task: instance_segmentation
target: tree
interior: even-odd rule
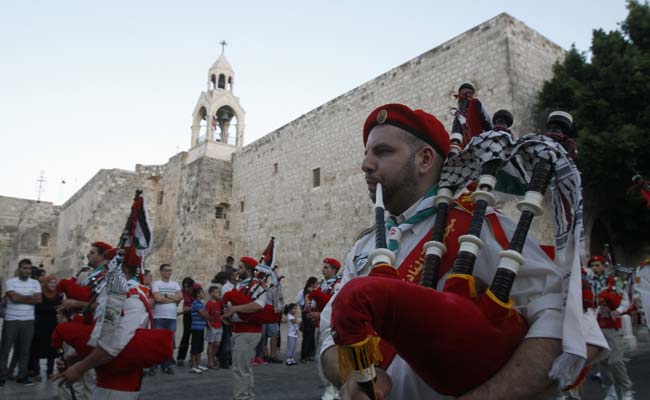
[[[650,238],[650,210],[646,209],[639,193],[626,194],[626,190],[631,184],[631,178],[636,172],[650,177],[650,7],[647,2],[641,3],[635,0],[629,0],[627,6],[629,13],[619,30],[607,32],[597,29],[593,31],[590,60],[573,46],[562,63],[555,64],[553,78],[545,83],[539,95],[537,109],[538,114],[545,115],[552,109],[561,109],[569,112],[574,116],[578,146],[578,166],[582,172],[586,207],[590,201],[594,209],[602,210],[622,246],[631,249],[647,243]]]

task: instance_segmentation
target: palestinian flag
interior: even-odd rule
[[[148,253],[152,246],[152,233],[146,211],[144,199],[140,194],[134,198],[132,209],[131,223],[129,235],[130,237],[130,245],[135,248],[137,254],[141,257]]]
[[[260,260],[260,263],[262,263],[272,268],[273,268],[275,261],[275,238],[273,237],[272,236]]]

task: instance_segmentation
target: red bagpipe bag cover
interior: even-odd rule
[[[259,325],[279,322],[281,318],[281,313],[275,311],[273,304],[266,304],[261,311],[253,313],[238,313],[239,318],[246,323],[254,325]],[[229,302],[233,305],[240,305],[247,304],[253,301],[251,296],[234,289],[228,292],[224,295],[222,300],[225,305]]]
[[[318,309],[322,311],[325,307],[333,295],[330,293],[326,293],[322,291],[320,287],[315,290],[311,291],[307,296],[307,298],[316,302]]]
[[[341,288],[334,301],[331,324],[335,342],[339,347],[339,365],[343,378],[354,368],[354,359],[365,358],[386,368],[380,361],[394,349],[428,385],[437,392],[445,395],[458,396],[485,382],[505,364],[522,341],[528,329],[526,320],[514,310],[512,302],[502,303],[489,291],[477,294],[474,279],[469,275],[448,275],[443,292],[401,280],[402,265],[398,270],[388,265],[374,267],[369,276],[353,279]],[[456,218],[456,228],[445,239],[448,250],[442,261],[440,276],[445,274],[458,251],[458,236],[467,229],[471,215],[464,216],[453,208],[449,216]],[[495,219],[489,220],[493,232]]]
[[[172,358],[173,354],[173,340],[174,332],[166,329],[137,329],[127,345],[106,367],[113,371],[128,371],[152,367]],[[95,348],[87,344],[95,324],[87,324],[77,319],[70,322],[58,324],[51,336],[51,344],[53,348],[62,348],[63,341],[72,346],[81,357],[86,356]]]
[[[57,283],[56,288],[56,292],[60,294],[65,294],[67,298],[83,301],[89,301],[92,297],[92,292],[91,288],[87,286],[83,286],[78,284],[76,278],[72,277],[74,278],[62,279]]]

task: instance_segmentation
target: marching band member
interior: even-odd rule
[[[593,271],[592,284],[595,295],[598,301],[597,319],[609,346],[610,350],[608,357],[599,363],[601,370],[603,382],[607,388],[606,400],[618,400],[617,389],[621,392],[622,400],[634,400],[633,384],[629,376],[624,356],[626,347],[623,333],[621,316],[629,309],[630,303],[626,288],[617,284],[616,275],[607,276],[604,257],[598,256],[591,256],[589,265]]]
[[[255,278],[255,269],[258,263],[253,257],[241,257],[238,269],[239,279],[233,289],[223,295],[224,311],[224,317],[231,317],[232,337],[232,362],[233,384],[233,396],[234,400],[253,399],[255,396],[253,371],[249,361],[255,356],[255,348],[261,338],[262,324],[257,321],[248,322],[244,320],[247,315],[252,315],[261,311],[267,304],[267,296],[264,285]]]
[[[441,168],[450,146],[448,134],[436,118],[420,110],[414,111],[401,104],[388,104],[378,108],[369,115],[364,126],[363,133],[366,154],[362,165],[370,195],[373,200],[378,182],[382,184],[385,208],[390,214],[386,225],[391,228],[388,248],[393,251],[397,273],[403,281],[418,282],[424,258],[422,250],[424,242],[428,241],[435,218],[434,198]],[[552,364],[562,351],[562,275],[536,241],[529,237],[524,244],[525,261],[515,281],[511,294],[518,309],[526,319],[529,327],[525,340],[518,346],[510,359],[493,377],[459,398],[466,399],[500,399],[507,398],[526,399],[558,391],[557,382],[550,380],[548,374]],[[433,399],[447,398],[430,388],[400,356],[388,347],[382,347],[382,368],[377,369],[375,385],[381,398],[400,399],[422,398]],[[514,231],[513,221],[489,211],[486,217],[491,229],[483,229],[480,236],[484,246],[476,263],[474,275],[478,288],[484,290],[493,278],[499,259],[499,254]],[[320,351],[320,360],[326,377],[334,384],[343,384],[344,398],[366,398],[360,386],[350,379],[340,383],[337,355],[330,325],[332,309],[337,307],[336,294],[321,314],[321,324],[326,336]],[[341,286],[356,278],[368,275],[371,269],[367,257],[375,247],[375,229],[362,234],[346,257]],[[446,274],[459,249],[458,236],[467,231],[471,217],[464,208],[470,205],[458,198],[459,206],[449,211],[445,240],[447,251],[443,259],[440,276]],[[608,346],[602,336],[590,329],[587,338],[589,359]],[[437,310],[424,310],[420,311],[423,319]],[[438,288],[443,288],[445,278],[438,281]],[[370,297],[383,295],[378,293],[366,293]],[[409,327],[401,326],[406,335]],[[381,314],[379,318],[391,316]]]
[[[317,344],[317,348],[320,348],[323,336],[320,330],[320,315],[323,310],[338,288],[340,283],[341,278],[339,272],[341,265],[337,259],[331,258],[325,258],[321,267],[321,271],[324,278],[319,284],[316,289],[311,291],[307,296],[307,301],[311,301],[311,311],[307,315],[314,323],[316,327],[315,336],[315,341]],[[332,400],[340,398],[339,391],[325,379],[319,364],[319,374],[323,382],[326,386],[323,396],[320,398],[323,400]]]
[[[63,382],[76,382],[87,372],[94,368],[97,374],[97,386],[93,395],[93,399],[107,399],[134,400],[139,398],[139,393],[143,372],[143,368],[117,371],[109,365],[127,346],[138,329],[145,328],[149,325],[151,311],[148,299],[143,289],[138,282],[137,273],[137,267],[129,267],[124,263],[122,270],[127,281],[127,288],[122,305],[114,320],[108,320],[111,329],[103,329],[95,347],[87,356],[71,365],[55,377]]]

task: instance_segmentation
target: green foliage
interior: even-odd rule
[[[629,13],[620,30],[608,32],[598,29],[593,31],[590,60],[573,47],[568,53],[564,61],[554,66],[554,77],[544,85],[539,97],[537,113],[545,115],[554,108],[564,110],[573,114],[578,137],[578,164],[583,175],[583,182],[588,193],[597,193],[598,197],[585,200],[598,202],[600,207],[610,210],[608,218],[623,239],[634,242],[647,241],[650,224],[650,211],[643,206],[638,193],[625,194],[636,171],[650,178],[650,5],[631,0],[627,2]]]

